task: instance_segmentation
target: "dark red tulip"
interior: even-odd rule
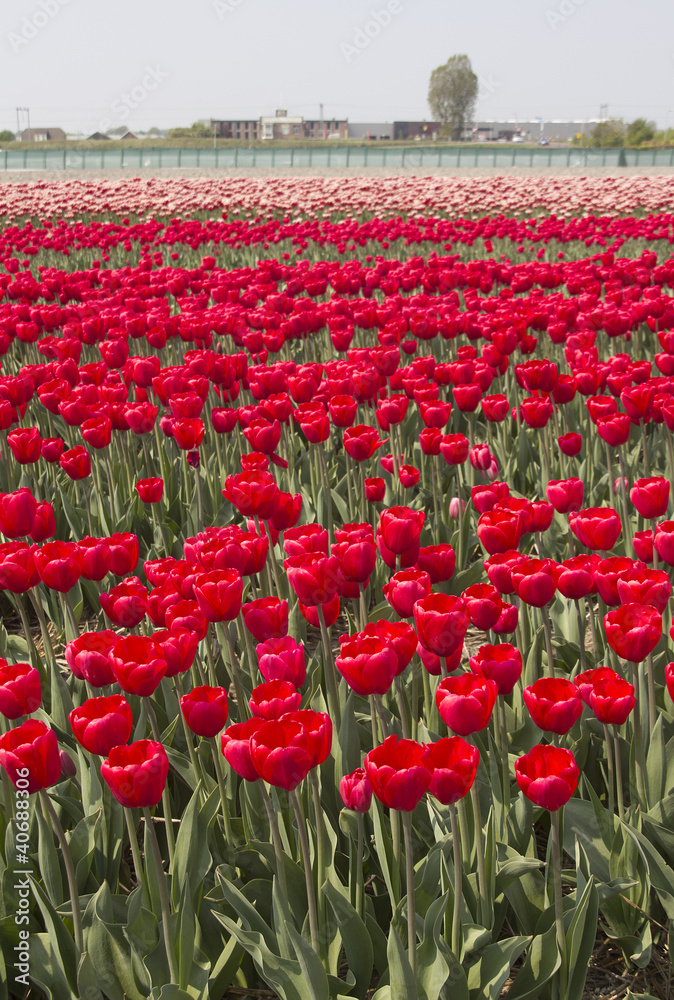
[[[300,723],[283,719],[265,722],[251,737],[250,744],[252,762],[262,778],[270,784],[291,791],[295,789],[311,770],[313,763],[313,755],[306,730]]]
[[[626,721],[636,704],[633,685],[619,677],[603,677],[596,680],[589,695],[589,705],[599,721],[606,725],[623,725]]]
[[[390,643],[383,638],[362,633],[357,633],[348,637],[344,637],[334,664],[352,689],[359,695],[385,694],[390,688],[398,668],[398,658]]]
[[[499,695],[509,696],[520,677],[523,669],[522,656],[519,650],[510,643],[501,643],[494,645],[483,645],[479,647],[478,653],[470,657],[469,664],[471,671],[495,682],[497,686]]]
[[[449,728],[458,735],[465,736],[484,729],[489,723],[498,693],[498,686],[495,681],[476,673],[464,673],[442,679],[436,691],[436,702],[440,716]]]
[[[298,645],[290,635],[279,638],[271,638],[259,643],[256,647],[259,668],[266,681],[281,680],[288,680],[297,688],[301,687],[305,681],[306,671],[304,646]]]
[[[630,499],[640,515],[648,520],[662,517],[667,513],[670,491],[670,482],[664,477],[660,476],[636,479],[630,491]]]
[[[555,811],[567,803],[576,790],[580,772],[571,752],[565,749],[548,745],[537,745],[527,754],[520,757],[515,764],[515,773],[517,782],[524,795],[536,805],[551,811]]]
[[[592,550],[611,550],[615,544],[622,530],[622,523],[616,510],[611,507],[595,507],[580,510],[576,513],[571,513],[569,517],[569,524],[572,531],[581,543]]]
[[[662,616],[655,607],[633,603],[629,603],[607,613],[604,619],[606,638],[610,646],[622,659],[634,662],[642,662],[656,646],[662,633]]]
[[[141,740],[128,745],[118,745],[110,750],[108,758],[101,765],[101,773],[116,800],[126,808],[154,807],[160,802],[166,783],[169,767],[168,757],[162,744],[151,740]]]
[[[365,478],[365,491],[366,499],[370,502],[379,502],[383,501],[386,490],[386,485],[384,480],[381,477]]]
[[[380,746],[376,747],[367,754],[364,761],[365,770],[375,795],[388,808],[411,812],[416,808],[431,782],[432,772],[423,762],[425,747],[415,741],[391,735]]]
[[[117,694],[106,697],[89,698],[79,707],[72,710],[69,714],[70,725],[78,742],[89,752],[101,756],[107,756],[114,747],[128,742],[133,728],[133,718],[131,708],[123,696]]]
[[[146,504],[151,504],[160,502],[162,498],[164,487],[164,482],[162,478],[158,477],[152,477],[147,479],[139,480],[136,484],[136,489],[142,502]]]
[[[557,438],[558,445],[562,453],[571,457],[578,455],[582,447],[582,438],[580,434],[575,432],[569,432]]]
[[[198,577],[194,585],[195,598],[202,613],[208,622],[218,622],[235,620],[241,609],[241,605],[243,585],[241,574],[236,569],[212,570]]]
[[[557,512],[561,514],[579,510],[582,504],[584,489],[583,481],[575,477],[569,479],[549,481],[546,490],[546,496]]]
[[[91,461],[90,456],[86,449],[82,446],[77,447],[64,451],[59,460],[60,466],[73,481],[81,480],[90,476],[91,472]]]
[[[579,690],[573,682],[562,678],[550,678],[546,677],[523,689],[523,699],[536,725],[543,730],[563,735],[567,733],[582,714],[582,698]]]
[[[309,607],[325,604],[333,599],[338,590],[341,576],[338,561],[335,557],[316,552],[306,554],[285,559],[284,564],[290,585],[297,595],[300,602]]]
[[[18,727],[11,729],[0,737],[0,766],[4,768],[15,787],[19,787],[31,794],[55,784],[60,780],[62,770],[56,734],[42,722],[34,719],[29,719]],[[21,779],[21,786],[16,784]]]
[[[469,623],[464,602],[459,598],[442,594],[432,594],[416,603],[413,608],[416,631],[420,641],[425,648],[443,658],[451,657],[462,645]]]
[[[431,580],[428,572],[415,568],[399,571],[391,577],[388,584],[383,587],[383,592],[386,599],[391,606],[401,618],[410,618],[414,613],[414,606],[416,602],[431,594]]]
[[[294,712],[299,709],[301,702],[301,695],[290,680],[273,680],[256,686],[253,691],[248,703],[253,716],[267,720],[279,719],[288,713]]]
[[[110,665],[117,681],[124,691],[140,696],[150,696],[156,689],[167,671],[167,663],[160,645],[150,637],[130,635],[123,638],[118,638],[109,653]]]
[[[342,777],[339,786],[339,791],[344,807],[359,813],[367,813],[370,807],[373,792],[364,767],[359,767],[349,774]]]
[[[265,724],[264,720],[253,717],[242,723],[230,725],[221,736],[221,750],[225,758],[236,773],[246,781],[253,782],[259,780],[260,776],[253,762],[251,755],[251,738]]]
[[[203,685],[194,688],[180,698],[180,707],[188,727],[197,735],[206,738],[213,738],[224,729],[227,720],[229,707],[226,688]]]
[[[17,719],[24,715],[30,715],[40,707],[41,701],[41,685],[39,672],[27,663],[7,664],[6,660],[0,658],[0,712],[6,719],[13,720]]]
[[[555,565],[551,559],[522,559],[511,571],[512,582],[517,594],[525,603],[535,607],[542,607],[553,599],[556,591],[556,587],[554,571]]]
[[[432,774],[428,791],[444,805],[454,804],[469,792],[475,779],[480,755],[478,750],[459,736],[442,738],[434,743],[425,745],[422,760]]]
[[[280,638],[287,635],[288,629],[288,602],[275,597],[265,597],[244,604],[241,610],[243,615],[245,626],[259,644],[269,639]]]

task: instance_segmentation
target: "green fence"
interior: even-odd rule
[[[494,167],[498,168],[521,167],[611,167],[674,166],[674,148],[657,150],[595,149],[508,146],[498,147],[475,144],[461,146],[361,147],[307,147],[275,148],[271,145],[264,148],[183,149],[160,147],[88,149],[0,149],[0,170],[103,170],[124,168],[130,171],[161,168],[271,168],[332,167],[341,168],[382,167],[419,170],[436,167]]]

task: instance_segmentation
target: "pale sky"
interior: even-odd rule
[[[666,0],[368,0],[88,0],[5,0],[0,11],[0,128],[16,129],[16,106],[29,107],[31,126],[62,126],[68,133],[102,130],[123,124],[136,129],[190,124],[199,118],[255,118],[283,107],[290,113],[318,119],[321,101],[327,116],[367,122],[430,118],[426,101],[430,72],[455,53],[466,53],[481,81],[478,118],[596,119],[602,106],[628,121],[640,115],[674,127],[674,2]]]

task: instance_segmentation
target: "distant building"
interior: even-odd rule
[[[66,141],[66,133],[60,128],[32,128],[30,129],[24,129],[21,134],[20,141],[30,142],[45,141]]]
[[[440,122],[417,121],[403,122],[397,121],[393,123],[393,138],[397,140],[407,141],[411,140],[434,141],[439,137],[441,126]]]
[[[392,139],[394,135],[393,123],[348,123],[348,139],[360,139],[377,140]]]
[[[512,120],[487,120],[475,122],[473,128],[468,130],[470,138],[480,141],[512,141],[516,136],[526,141],[536,141],[543,136],[551,141],[568,142],[579,134],[587,134],[599,123],[599,119],[575,120]]]
[[[241,141],[261,140],[318,139],[344,139],[348,137],[348,121],[328,117],[323,121],[317,120],[307,120],[302,116],[288,115],[285,109],[278,109],[274,116],[263,116],[258,119],[249,119],[211,120],[210,124],[216,136],[227,139],[235,139]]]

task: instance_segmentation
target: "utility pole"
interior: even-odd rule
[[[28,107],[16,107],[17,123],[17,136],[21,136],[20,135],[22,131],[21,124],[21,120],[24,115],[27,123],[28,130],[30,133],[30,111]]]
[[[324,106],[322,102],[319,106],[320,110],[320,131],[324,140],[326,139],[326,136],[324,122]]]

